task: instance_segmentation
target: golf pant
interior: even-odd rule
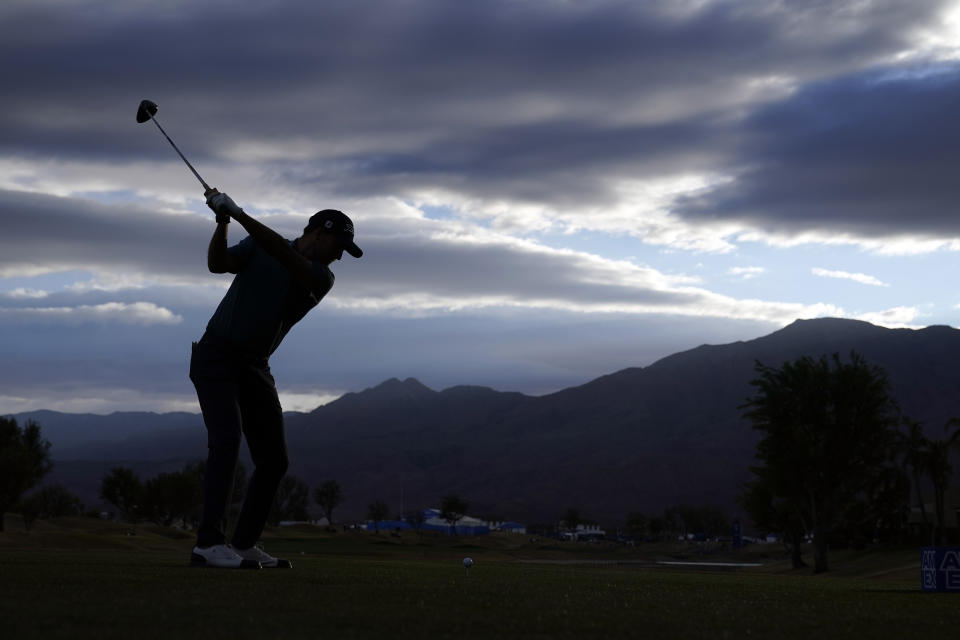
[[[243,549],[253,546],[259,539],[269,514],[278,486],[288,468],[288,457],[283,417],[274,381],[266,359],[251,358],[235,354],[201,339],[200,343],[193,343],[190,371],[190,377],[196,389],[208,436],[208,451],[203,490],[204,507],[196,544],[203,547],[225,543],[226,512],[231,500],[234,478],[242,435],[246,438],[254,467],[231,542],[234,546]]]

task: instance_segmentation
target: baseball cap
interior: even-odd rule
[[[354,243],[354,226],[349,217],[339,210],[326,209],[316,213],[310,217],[306,230],[320,228],[329,233],[339,236],[344,250],[354,257],[359,259],[363,254],[362,250]]]

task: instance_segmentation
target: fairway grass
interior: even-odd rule
[[[884,578],[826,576],[751,569],[718,572],[657,568],[654,564],[576,563],[555,558],[512,560],[501,545],[470,539],[394,544],[390,539],[272,535],[267,548],[294,560],[294,570],[238,571],[188,568],[190,539],[171,539],[143,530],[129,537],[107,527],[100,532],[83,529],[80,543],[49,548],[50,541],[28,548],[18,534],[0,533],[0,615],[4,638],[354,638],[358,637],[485,638],[744,638],[951,638],[960,628],[960,595],[921,593],[918,571],[908,580],[883,571]],[[470,554],[476,562],[468,575],[459,560]]]

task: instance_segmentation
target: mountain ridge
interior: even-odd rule
[[[766,336],[720,345],[706,344],[670,355],[644,367],[629,367],[541,397],[466,385],[435,391],[414,378],[391,378],[371,388],[347,394],[308,413],[287,414],[287,430],[292,472],[314,486],[327,479],[337,479],[344,488],[345,500],[339,511],[346,518],[363,518],[368,503],[383,498],[394,511],[435,504],[441,496],[455,492],[471,503],[471,512],[521,520],[549,522],[558,519],[567,508],[576,507],[585,516],[614,527],[632,510],[655,514],[672,503],[715,504],[733,512],[742,483],[748,480],[757,437],[738,409],[751,394],[756,362],[775,367],[796,357],[840,354],[845,360],[853,350],[887,372],[893,393],[906,414],[925,423],[931,434],[938,433],[946,419],[960,414],[960,371],[953,365],[960,357],[960,331],[941,325],[918,330],[884,328],[857,321],[838,319],[800,320]],[[85,459],[128,460],[148,450],[150,457],[139,459],[144,466],[203,457],[205,434],[198,415],[188,414],[174,429],[96,446],[75,447]]]

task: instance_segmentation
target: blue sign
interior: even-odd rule
[[[928,592],[960,592],[960,547],[922,547],[921,552],[921,582],[922,590]]]

